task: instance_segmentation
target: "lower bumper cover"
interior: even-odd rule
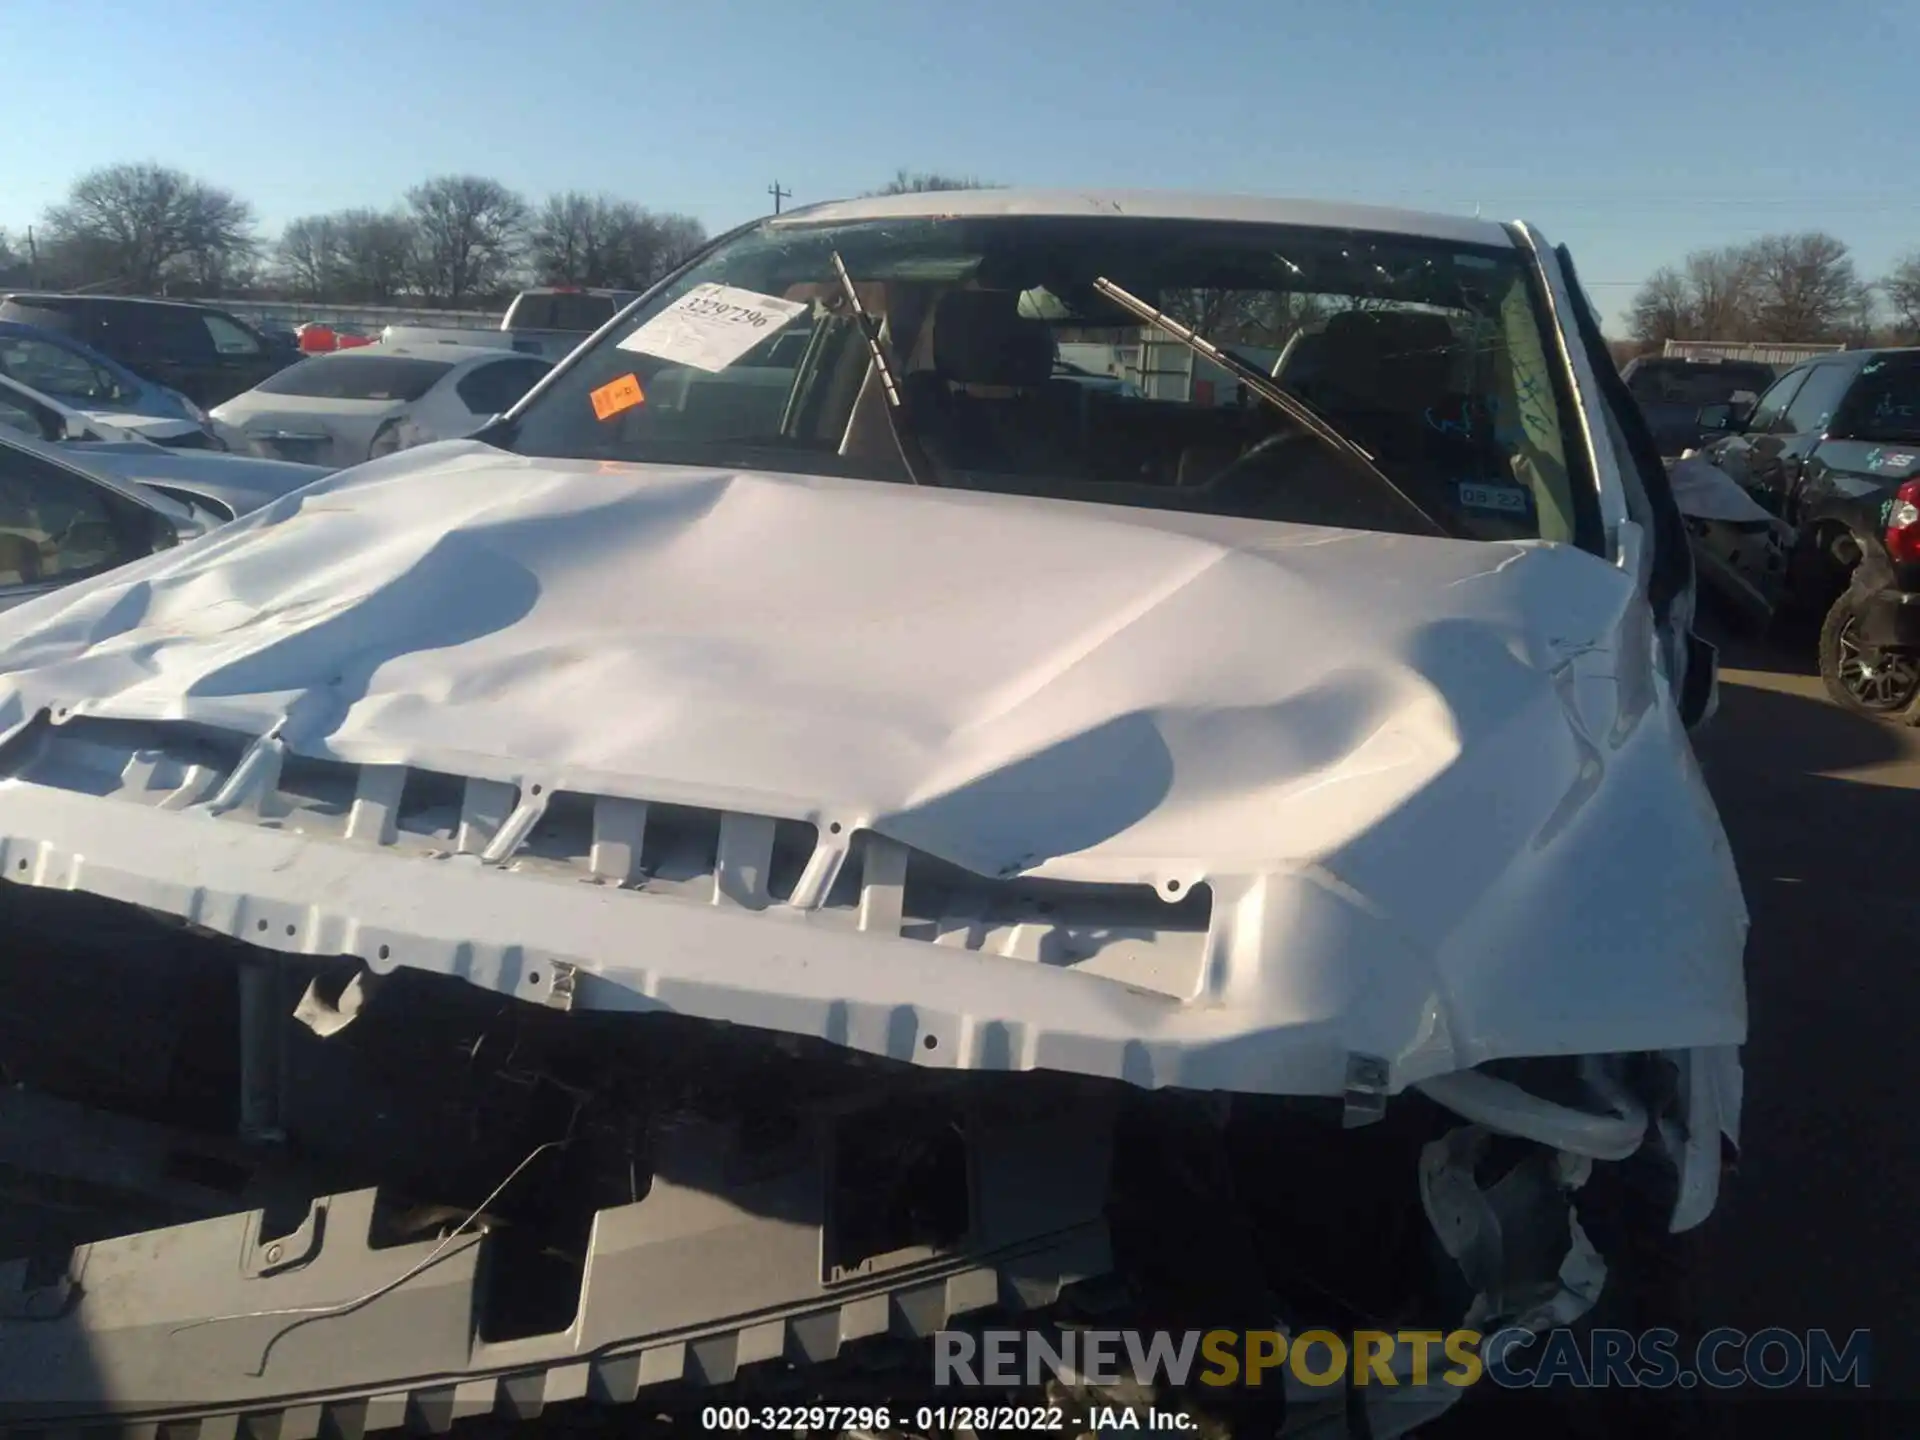
[[[1106,1272],[1111,1262],[1102,1212],[1111,1152],[1111,1116],[1080,1108],[1067,1120],[982,1120],[967,1127],[973,1207],[968,1238],[945,1253],[915,1248],[834,1266],[830,1126],[779,1175],[730,1182],[740,1154],[728,1126],[702,1123],[674,1130],[661,1147],[651,1190],[638,1202],[601,1210],[594,1221],[575,1320],[562,1332],[494,1342],[480,1334],[491,1239],[479,1230],[375,1249],[375,1190],[322,1197],[289,1234],[265,1236],[259,1210],[109,1240],[75,1249],[64,1277],[29,1287],[26,1261],[0,1266],[0,1422],[12,1430],[113,1422],[177,1436],[230,1435],[272,1419],[279,1439],[413,1427],[439,1430],[461,1417],[494,1413],[525,1419],[562,1400],[632,1401],[644,1387],[673,1382],[720,1385],[754,1362],[827,1362],[863,1338],[927,1336],[969,1310],[1049,1306],[1066,1283]]]

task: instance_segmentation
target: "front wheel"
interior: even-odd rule
[[[1819,667],[1825,687],[1836,704],[1853,713],[1880,720],[1900,719],[1920,696],[1920,655],[1872,648],[1861,641],[1858,593],[1850,587],[1837,598],[1825,616],[1819,639]]]

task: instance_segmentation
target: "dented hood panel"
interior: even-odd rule
[[[0,621],[0,736],[47,716],[191,721],[252,736],[278,733],[290,753],[865,827],[979,873],[1149,883],[1168,895],[1207,883],[1230,913],[1205,986],[1186,1007],[1113,1022],[1226,1057],[1244,1088],[1300,1088],[1273,1055],[1236,1047],[1297,1025],[1313,1031],[1322,1090],[1341,1050],[1388,1057],[1398,1082],[1498,1055],[1684,1047],[1743,1039],[1742,905],[1724,839],[1665,691],[1646,608],[1619,569],[1564,546],[1483,544],[1214,519],[833,479],[525,459],[454,441],[343,472],[191,545],[20,608]],[[878,998],[901,981],[852,953],[834,985]]]

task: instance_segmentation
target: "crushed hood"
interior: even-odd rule
[[[528,461],[472,445],[355,472],[201,544],[65,599],[58,620],[11,645],[0,667],[0,729],[53,705],[77,715],[198,721],[255,735],[279,728],[293,752],[638,794],[730,797],[774,813],[844,815],[989,875],[1081,852],[1238,870],[1323,852],[1478,744],[1504,744],[1510,762],[1574,744],[1565,721],[1532,740],[1510,732],[1528,710],[1561,711],[1552,672],[1615,625],[1629,588],[1616,570],[1577,552],[1237,522],[1182,523],[1174,516],[857,482]]]
[[[1324,1088],[1344,1051],[1390,1057],[1396,1081],[1504,1054],[1596,1053],[1736,1043],[1744,1036],[1744,909],[1723,833],[1665,689],[1648,609],[1627,574],[1571,547],[1393,536],[836,479],[518,458],[473,442],[443,442],[330,476],[198,541],[0,616],[0,740],[42,716],[192,722],[279,741],[295,755],[810,821],[835,835],[869,829],[982,874],[1151,885],[1164,897],[1212,887],[1218,948],[1178,1017],[1062,991],[1047,1011],[1068,1028],[1109,1026],[1112,1056],[1138,1056],[1125,1035],[1215,1037],[1179,1067],[1156,1051],[1155,1074],[1234,1089]],[[980,971],[846,958],[776,972],[665,945],[659,965],[731,984],[865,996],[877,1013],[980,985],[965,1014],[992,1015],[1049,966]],[[831,1012],[797,1011],[681,998],[698,1012],[835,1034]],[[488,922],[494,943],[560,944],[522,909]],[[0,832],[30,823],[0,793]]]

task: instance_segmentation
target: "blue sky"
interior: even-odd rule
[[[282,4],[105,0],[77,12],[67,0],[0,0],[0,34],[33,42],[6,67],[10,123],[0,141],[0,226],[17,235],[86,168],[119,160],[160,160],[249,198],[269,232],[294,215],[392,201],[421,177],[453,171],[487,173],[533,196],[571,188],[608,192],[724,227],[767,211],[776,178],[802,203],[871,189],[900,166],[972,173],[1007,183],[1222,190],[1341,199],[1529,219],[1572,246],[1587,284],[1612,317],[1648,271],[1695,248],[1775,231],[1825,227],[1849,243],[1869,278],[1920,244],[1920,198],[1912,168],[1920,7],[1909,0],[1667,0],[1452,0],[1183,0],[930,3],[926,0],[708,0],[680,7],[643,0],[310,1]]]

